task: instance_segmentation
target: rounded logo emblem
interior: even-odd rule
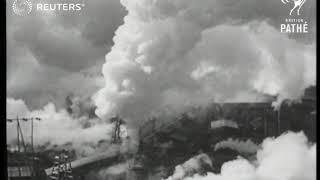
[[[307,0],[280,0],[283,1],[281,2],[285,4],[292,3],[294,5],[290,11],[289,15],[292,15],[293,11],[296,10],[298,16],[299,14],[300,16],[300,10],[303,5],[306,1]]]
[[[31,12],[32,8],[32,2],[31,4],[30,0],[14,0],[12,7],[13,8],[13,12],[17,15],[21,16],[25,16],[29,14]]]

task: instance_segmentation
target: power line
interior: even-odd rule
[[[38,117],[33,117],[25,118],[27,117],[19,118],[17,115],[17,118],[7,118],[6,121],[10,123],[16,121],[17,131],[18,150],[18,154],[19,153],[21,152],[20,145],[20,136],[21,138],[21,144],[22,142],[24,152],[28,151],[27,150],[23,135],[23,132],[21,128],[20,121],[24,121],[26,122],[31,121],[31,147],[32,159],[30,163],[26,158],[25,161],[27,162],[25,162],[28,166],[33,177],[36,175],[35,172],[35,163],[34,161],[35,157],[33,143],[33,121],[36,120],[40,121],[42,119]],[[20,168],[19,170],[19,175],[21,175]]]
[[[33,135],[34,123],[33,125],[34,120],[40,121],[43,120],[39,117],[20,117],[19,119],[18,115],[16,118],[7,118],[6,121],[10,123],[16,121],[17,123],[17,133],[18,149],[19,153],[20,151],[20,139],[21,137],[21,142],[24,148],[25,151],[26,149],[26,147],[25,142],[23,137],[23,133],[21,128],[20,121],[24,121],[26,122],[31,121],[31,147],[32,153],[34,152],[34,148],[33,145],[34,139]]]

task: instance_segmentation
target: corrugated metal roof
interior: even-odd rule
[[[8,167],[7,169],[8,173],[8,177],[30,177],[32,175],[32,171],[31,167],[25,166],[20,166],[22,167],[15,166],[17,167]]]

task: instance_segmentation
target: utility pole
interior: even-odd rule
[[[16,125],[17,131],[17,138],[18,148],[18,152],[20,152],[20,135],[19,124],[19,120],[18,119],[19,119],[17,115],[17,126]]]
[[[34,139],[33,135],[34,131],[34,120],[36,120],[40,121],[42,119],[38,117],[20,118],[18,116],[15,118],[6,118],[7,122],[11,122],[16,121],[17,123],[17,134],[18,148],[18,152],[20,152],[20,143],[21,143],[25,146],[25,144],[21,127],[20,122],[20,120],[27,121],[25,122],[30,121],[31,121],[31,151],[34,152],[34,146],[33,148]],[[20,138],[21,138],[21,142],[20,142]]]
[[[25,151],[27,150],[23,135],[23,134],[19,120],[17,120],[17,122],[18,128],[20,132],[21,140],[24,152]]]
[[[34,120],[41,121],[41,118],[37,117],[33,117],[28,120],[31,120],[31,150],[33,154],[34,152]]]
[[[31,120],[31,147],[32,155],[34,153],[34,149],[33,138],[33,117]]]
[[[31,165],[33,167],[28,166],[30,169],[33,175],[35,175],[35,168],[34,170],[35,165],[34,160],[35,160],[34,147],[33,142],[34,144],[33,135],[34,124],[33,121],[34,119],[39,121],[42,119],[38,117],[23,118],[19,118],[18,116],[15,118],[7,118],[6,121],[10,123],[11,122],[16,121],[17,127],[16,125],[17,133],[17,137],[18,149],[18,153],[22,152],[21,151],[20,143],[21,144],[22,142],[24,152],[27,152],[27,148],[23,137],[23,134],[20,123],[20,119],[21,120],[28,122],[26,121],[31,121],[31,152],[32,156]],[[30,161],[29,163],[27,159],[26,162],[28,164],[30,164]],[[21,175],[20,168],[19,170],[19,175]],[[21,137],[21,142],[20,140]]]

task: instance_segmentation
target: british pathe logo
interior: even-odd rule
[[[292,5],[292,7],[289,13],[289,15],[290,17],[285,18],[284,22],[280,24],[280,29],[281,33],[308,33],[309,31],[308,24],[307,20],[303,19],[305,18],[299,15],[301,15],[300,13],[301,7],[305,4],[306,0],[281,0],[282,3],[286,5]]]
[[[304,4],[306,0],[281,0],[282,2],[282,3],[291,5],[291,4],[293,5],[292,9],[291,9],[289,14],[290,14],[291,16],[294,11],[295,9],[297,13],[297,15],[300,15],[300,10],[303,5]]]
[[[30,0],[14,0],[12,7],[13,8],[13,12],[17,15],[21,16],[25,16],[29,14],[32,10],[32,2],[31,4]]]

